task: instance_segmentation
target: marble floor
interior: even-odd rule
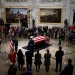
[[[55,70],[55,62],[56,64],[55,59],[55,52],[59,49],[58,40],[59,39],[50,39],[50,44],[52,44],[52,46],[48,47],[50,51],[52,58],[51,59],[51,63],[49,72],[45,72],[44,60],[43,57],[46,52],[46,50],[47,48],[40,50],[40,52],[42,56],[42,64],[39,72],[36,72],[35,66],[34,63],[34,56],[33,58],[33,62],[32,69],[33,75],[59,75],[60,73],[61,72],[57,72],[53,71]],[[9,66],[9,62],[7,61],[9,61],[7,55],[8,52],[9,54],[9,40],[8,42],[7,38],[4,38],[2,43],[0,57],[0,75],[7,75],[8,70]],[[70,58],[74,61],[72,62],[75,67],[75,55],[74,50],[75,52],[75,47],[73,45],[69,44],[67,46],[67,41],[62,41],[61,45],[62,47],[63,52],[64,50],[65,55],[63,57],[62,69],[64,69],[64,68],[67,63],[67,59]],[[21,47],[23,47],[27,45],[28,43],[28,39],[21,37],[23,38],[18,38],[19,42],[19,44],[18,49],[22,49],[22,51],[24,55],[25,58],[25,52],[26,50]],[[21,72],[19,71],[17,71],[17,75],[21,75]],[[73,75],[75,75],[75,70],[74,68]],[[17,63],[16,61],[16,65],[17,67]],[[35,51],[34,55],[36,53]]]

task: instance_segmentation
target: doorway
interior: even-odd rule
[[[74,10],[73,17],[73,25],[75,21],[75,12]]]

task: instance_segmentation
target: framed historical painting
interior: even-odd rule
[[[39,23],[61,23],[62,21],[62,8],[39,8]]]
[[[28,24],[29,20],[29,16],[28,9],[27,7],[15,7],[9,6],[11,7],[5,7],[5,17],[4,15],[5,21],[4,19],[5,23],[18,23],[19,21],[20,19],[20,21],[25,20]]]

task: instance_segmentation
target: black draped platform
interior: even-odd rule
[[[34,48],[34,52],[37,50],[41,50],[46,48],[52,46],[52,44],[48,44],[41,42],[43,43],[40,43],[36,44]],[[29,47],[26,46],[22,47],[23,49],[28,50],[28,48]]]

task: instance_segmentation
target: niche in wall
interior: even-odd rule
[[[73,13],[73,25],[75,21],[75,10]]]

